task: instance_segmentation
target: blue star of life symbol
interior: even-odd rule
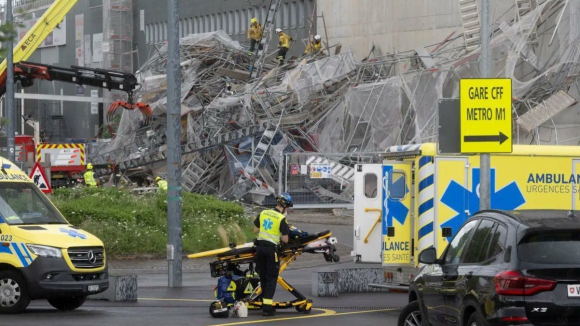
[[[265,219],[263,223],[263,227],[265,230],[269,230],[272,229],[273,225],[273,221],[272,223],[271,219],[267,219],[266,220]]]
[[[409,208],[403,204],[399,198],[393,198],[390,194],[399,189],[405,189],[405,194],[404,199],[409,192],[409,189],[406,184],[404,176],[399,178],[393,182],[392,179],[392,167],[386,167],[387,169],[383,174],[383,211],[383,234],[387,235],[387,227],[393,227],[393,219],[397,220],[401,225],[405,224],[409,212]],[[392,182],[388,182],[390,178]]]
[[[479,191],[480,177],[480,169],[475,167],[472,171],[472,189],[468,190],[454,180],[449,184],[440,201],[458,214],[441,225],[441,228],[448,227],[452,228],[452,236],[456,233],[464,222],[473,214],[479,211],[480,205]],[[526,203],[524,196],[516,182],[513,181],[501,189],[496,190],[496,170],[491,168],[490,177],[491,209],[514,210]],[[448,237],[449,242],[453,237]]]
[[[79,238],[84,240],[88,237],[87,236],[77,231],[72,229],[60,228],[60,232],[66,233],[70,236],[74,238],[78,237]]]

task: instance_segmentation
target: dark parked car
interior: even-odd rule
[[[491,210],[478,212],[462,226],[438,260],[435,249],[429,248],[420,253],[418,261],[424,265],[409,287],[409,303],[401,313],[398,324],[409,326],[427,325],[434,326],[529,325],[580,325],[580,212],[556,210],[534,210],[502,211]]]

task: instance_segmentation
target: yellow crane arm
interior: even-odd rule
[[[78,0],[56,0],[48,9],[31,29],[27,33],[13,50],[14,62],[26,61],[64,18],[67,13],[71,10]],[[4,77],[2,81],[4,83],[7,65],[7,61],[5,58],[0,65],[0,75]]]

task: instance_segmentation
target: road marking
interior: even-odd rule
[[[213,302],[216,300],[210,300],[192,299],[172,299],[154,298],[138,298],[138,300],[151,301],[174,301],[193,302]]]
[[[313,308],[312,310],[323,311],[323,314],[303,316],[291,317],[278,318],[274,319],[254,320],[245,322],[238,322],[223,324],[216,324],[211,326],[221,326],[240,325],[249,324],[264,323],[282,321],[288,320],[303,319],[315,318],[324,317],[331,317],[345,315],[349,315],[369,313],[378,312],[391,311],[400,310],[398,309],[383,309],[373,310],[359,311],[339,313],[333,310],[317,309]]]

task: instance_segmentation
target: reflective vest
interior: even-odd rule
[[[322,51],[322,44],[320,41],[319,43],[313,42],[314,43],[309,43],[304,53],[305,54],[309,54],[307,53],[312,52],[312,54],[316,54]]]
[[[260,41],[262,34],[262,26],[259,24],[256,25],[258,26],[251,25],[248,31],[248,38],[250,38],[256,41]]]
[[[95,179],[95,173],[91,171],[87,171],[84,175],[85,184],[90,187],[97,187],[97,183]]]
[[[282,34],[279,38],[279,48],[285,48],[289,49],[290,47],[290,36],[284,33],[280,33]]]
[[[271,242],[277,245],[280,243],[280,238],[281,234],[280,229],[280,225],[283,220],[286,216],[274,210],[264,210],[260,215],[260,224],[259,233],[257,239]]]
[[[158,187],[161,188],[161,189],[166,191],[168,186],[168,185],[167,181],[163,180],[159,180],[161,181],[158,181]]]

